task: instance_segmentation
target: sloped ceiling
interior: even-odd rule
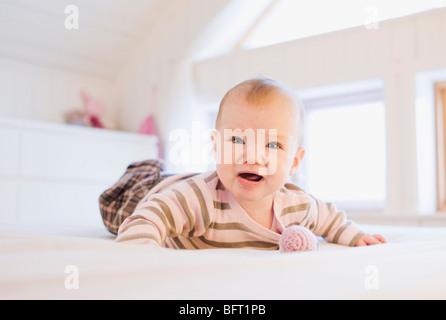
[[[160,20],[172,2],[164,0],[133,0],[129,1],[115,0],[73,0],[69,1],[51,0],[0,0],[0,57],[2,57],[79,72],[83,72],[106,78],[113,78],[125,58],[145,37]],[[71,14],[65,12],[66,5],[75,5],[79,12],[79,29],[67,29],[64,22]]]

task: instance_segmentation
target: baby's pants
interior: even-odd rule
[[[132,214],[137,205],[152,188],[170,175],[163,172],[163,167],[162,160],[145,160],[147,161],[136,162],[129,165],[124,174],[113,186],[102,193],[99,199],[99,204],[101,215],[105,226],[112,234],[117,234],[119,227],[126,218]]]

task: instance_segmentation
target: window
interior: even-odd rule
[[[404,16],[432,9],[446,6],[446,0],[429,0],[417,1],[395,0],[339,0],[335,1],[319,0],[308,1],[286,0],[273,0],[272,5],[245,36],[241,48],[254,48],[330,32],[363,25],[368,28],[379,28],[379,22],[390,19]]]
[[[304,145],[307,151],[303,162],[300,181],[306,191],[326,201],[333,201],[340,209],[352,211],[357,210],[380,210],[384,208],[386,197],[386,151],[385,108],[380,92],[369,92],[322,99],[304,100],[306,108],[306,133]]]
[[[437,157],[437,208],[442,211],[446,210],[446,82],[440,82],[435,84],[436,124]]]

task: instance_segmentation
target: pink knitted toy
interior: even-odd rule
[[[319,245],[316,237],[311,231],[306,228],[299,226],[292,226],[285,229],[282,233],[279,241],[280,251],[283,252],[308,251],[314,251],[318,250]]]

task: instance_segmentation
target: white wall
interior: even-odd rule
[[[116,122],[114,83],[120,69],[128,58],[143,41],[154,27],[163,25],[167,22],[162,20],[164,12],[179,1],[150,0],[115,1],[103,0],[75,0],[71,1],[49,0],[42,1],[26,0],[0,1],[0,117],[9,117],[29,119],[50,122],[62,122],[64,111],[82,107],[79,90],[83,89],[87,91],[95,98],[104,102],[108,110],[106,118],[110,124]]]
[[[105,120],[113,126],[116,121],[115,116],[116,112],[113,94],[114,84],[112,80],[87,74],[82,74],[16,60],[0,58],[0,117],[16,118],[46,122],[64,123],[64,113],[75,109],[82,110],[83,104],[79,93],[81,89],[86,90],[93,97],[103,102],[107,108]]]
[[[418,197],[416,110],[415,105],[416,91],[415,80],[417,73],[427,70],[446,68],[446,8],[427,12],[386,22],[381,22],[377,30],[360,27],[258,49],[234,53],[195,63],[194,73],[198,101],[215,101],[236,83],[263,73],[287,83],[296,90],[340,83],[379,78],[383,79],[385,100],[387,111],[387,152],[388,194],[386,214],[396,220],[407,219],[417,220],[419,204]]]

